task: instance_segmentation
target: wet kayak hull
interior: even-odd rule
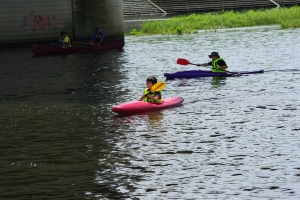
[[[174,107],[181,105],[184,100],[182,97],[175,97],[173,98],[167,98],[163,99],[161,103],[149,103],[141,101],[133,101],[124,103],[117,105],[115,105],[111,108],[112,112],[123,114],[129,114],[140,113],[145,112],[159,110]]]
[[[234,73],[223,73],[207,71],[197,70],[189,70],[185,71],[181,71],[173,73],[165,73],[164,76],[169,79],[176,78],[190,78],[209,77],[227,77],[239,75],[255,74],[264,73],[264,70],[248,71],[242,71]]]

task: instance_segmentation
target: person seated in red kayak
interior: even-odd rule
[[[153,76],[151,76],[146,79],[146,84],[147,88],[144,91],[144,93],[140,99],[138,99],[138,101],[151,102],[155,102],[160,103],[162,100],[162,96],[161,91],[159,91],[151,92],[151,87],[157,83],[157,79]]]
[[[208,63],[198,64],[196,65],[199,66],[212,66],[212,72],[221,72],[225,73],[227,68],[228,68],[228,67],[224,59],[219,56],[218,52],[212,52],[211,55],[207,55],[213,60]]]
[[[63,31],[61,31],[61,34],[59,38],[59,43],[57,45],[62,47],[65,48],[67,47],[71,47],[71,42],[68,36],[67,37],[67,32]]]
[[[100,46],[101,44],[105,43],[104,40],[104,34],[100,28],[96,27],[95,29],[96,33],[92,36],[92,41],[91,39],[90,44],[96,44]]]

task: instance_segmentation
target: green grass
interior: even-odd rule
[[[173,34],[171,35],[179,34],[177,35],[186,34],[197,33],[197,30],[211,30],[216,31],[216,29],[225,28],[247,27],[263,25],[271,25],[280,24],[282,29],[293,28],[300,28],[300,7],[294,6],[289,8],[267,9],[253,10],[249,10],[240,12],[232,11],[223,11],[211,13],[201,14],[192,14],[187,16],[183,16],[173,17],[166,20],[160,20],[143,22],[140,30],[133,29],[129,34],[130,35],[140,36],[144,35],[165,34]]]

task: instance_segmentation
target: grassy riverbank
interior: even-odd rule
[[[164,34],[182,34],[195,33],[199,30],[211,30],[216,31],[216,29],[224,28],[247,27],[263,25],[271,25],[280,24],[283,29],[290,28],[300,28],[300,6],[294,6],[289,8],[269,9],[253,10],[249,10],[241,12],[229,11],[201,14],[193,14],[186,16],[173,17],[169,19],[165,20],[160,20],[143,22],[142,26],[140,30],[132,30],[129,35],[134,35],[139,36],[143,35]]]

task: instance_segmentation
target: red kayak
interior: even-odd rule
[[[177,106],[181,105],[184,100],[182,97],[176,97],[172,98],[167,98],[163,99],[161,103],[151,103],[140,101],[134,101],[123,103],[118,105],[114,105],[111,109],[113,112],[123,114],[131,114],[145,112],[159,110]]]
[[[91,45],[84,43],[80,45],[72,45],[72,47],[67,48],[63,48],[50,44],[32,44],[31,47],[31,51],[35,54],[44,54],[42,55],[49,54],[69,54],[76,53],[93,52],[97,52],[113,50],[121,50],[124,46],[124,38],[121,38],[116,40],[108,42],[104,44],[99,46],[97,45]]]

